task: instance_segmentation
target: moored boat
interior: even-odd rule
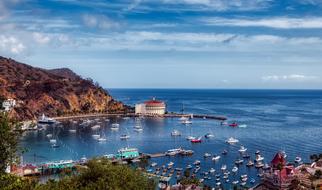
[[[231,137],[227,139],[226,142],[226,143],[230,144],[234,144],[239,142],[239,140],[232,137]]]

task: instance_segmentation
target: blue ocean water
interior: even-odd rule
[[[308,163],[310,154],[322,153],[322,91],[314,90],[201,90],[153,89],[109,89],[110,94],[118,100],[130,105],[155,97],[166,102],[168,111],[179,112],[184,104],[185,113],[224,115],[228,117],[229,122],[236,121],[241,124],[246,124],[247,128],[233,128],[226,126],[221,126],[219,121],[212,120],[194,119],[191,126],[182,125],[177,118],[161,119],[154,120],[146,119],[142,122],[144,129],[142,133],[133,132],[134,119],[125,120],[121,118],[111,118],[111,122],[103,122],[103,128],[100,133],[104,133],[108,140],[104,143],[99,143],[92,138],[93,130],[89,129],[79,130],[75,134],[67,132],[70,127],[80,128],[77,124],[63,123],[63,127],[55,130],[58,134],[58,142],[61,146],[56,149],[51,148],[46,134],[51,133],[53,129],[49,127],[44,131],[25,133],[20,143],[29,150],[24,156],[24,162],[44,162],[49,160],[78,159],[84,155],[90,157],[106,154],[114,153],[120,148],[129,146],[138,148],[140,152],[151,153],[164,152],[169,149],[180,147],[194,150],[194,155],[190,157],[165,157],[152,160],[157,162],[161,165],[173,161],[176,167],[185,168],[188,164],[192,164],[197,159],[201,161],[201,171],[206,171],[212,167],[219,171],[222,165],[227,164],[229,171],[234,166],[234,162],[239,156],[238,150],[240,145],[244,145],[254,160],[254,151],[259,150],[265,158],[265,162],[269,163],[276,152],[283,149],[287,154],[288,162],[293,162],[296,156],[301,156],[304,161]],[[191,144],[185,137],[191,134],[195,136],[202,136],[209,132],[214,133],[215,137],[211,139],[206,139],[200,144]],[[247,174],[258,181],[256,168],[246,169],[245,164],[240,167],[238,175],[231,176],[231,180],[238,179],[241,174]],[[228,156],[221,156],[220,160],[215,163],[209,159],[202,158],[205,152],[220,155],[223,149],[229,150]],[[226,145],[225,140],[232,136],[240,140],[236,145]],[[114,121],[120,123],[120,131],[113,131],[109,128]],[[170,134],[174,129],[179,130],[183,136],[174,138]],[[121,134],[128,134],[132,137],[128,141],[123,141],[119,138]],[[215,182],[213,178],[205,183],[214,186]]]

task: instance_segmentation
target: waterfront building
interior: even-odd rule
[[[136,104],[135,108],[135,112],[136,114],[149,115],[164,115],[166,111],[166,105],[163,101],[157,100],[154,98],[151,100],[145,101],[144,103],[140,104]]]
[[[119,159],[131,159],[139,157],[139,153],[137,148],[121,148],[123,149],[119,149],[116,155],[116,158]]]

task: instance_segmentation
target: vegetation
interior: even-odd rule
[[[20,149],[18,146],[18,142],[20,133],[18,131],[20,130],[14,130],[19,128],[18,123],[13,120],[9,118],[7,113],[3,112],[0,112],[0,174],[6,173],[5,172],[6,168],[12,163],[18,161],[17,153]]]

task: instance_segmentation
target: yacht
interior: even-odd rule
[[[93,130],[95,130],[100,128],[100,125],[95,125],[90,128]]]
[[[227,169],[227,166],[226,165],[222,165],[221,170],[223,171]]]
[[[201,162],[198,160],[197,160],[192,164],[196,165],[200,165]]]
[[[238,151],[241,153],[243,153],[247,151],[247,150],[248,149],[243,146],[242,145]]]
[[[238,171],[238,167],[234,166],[232,170],[232,172],[236,173]]]
[[[219,155],[215,155],[212,157],[212,161],[217,161],[221,158],[220,157]]]
[[[178,130],[174,130],[171,132],[171,136],[181,136],[181,134]]]
[[[211,133],[207,133],[205,136],[205,138],[213,138],[214,136],[215,135]]]
[[[126,134],[124,134],[120,136],[121,141],[122,140],[126,140],[130,138],[130,136]]]
[[[187,136],[187,138],[186,139],[190,141],[193,139],[197,138],[193,136]]]
[[[119,128],[119,124],[117,123],[113,123],[111,127],[112,130],[118,130]]]
[[[45,116],[43,113],[42,116],[39,118],[38,123],[41,124],[52,124],[56,123],[56,120],[53,119]]]
[[[259,162],[264,160],[264,156],[263,158],[260,154],[257,154],[256,157],[256,162]]]
[[[230,138],[226,140],[226,143],[230,144],[234,144],[239,142],[239,140],[232,137],[230,137]]]
[[[302,161],[301,157],[297,156],[295,159],[295,163],[300,163]]]
[[[250,167],[254,165],[254,163],[250,160],[249,160],[246,165],[248,167]]]
[[[242,164],[244,160],[242,159],[237,159],[235,162],[235,164],[240,165],[238,164]]]
[[[168,156],[173,156],[178,154],[182,152],[184,150],[181,148],[177,148],[175,149],[169,149],[165,154]]]
[[[211,154],[209,153],[205,153],[204,156],[206,158],[211,157]]]

